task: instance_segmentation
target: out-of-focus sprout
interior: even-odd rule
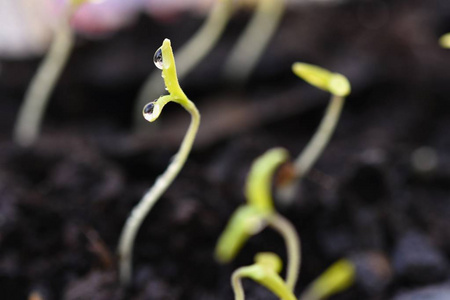
[[[267,45],[278,27],[284,13],[286,5],[286,0],[256,0],[248,1],[241,2],[251,2],[251,4],[256,5],[255,13],[233,49],[230,56],[226,62],[225,67],[224,74],[226,78],[241,82],[246,80],[260,59]]]
[[[35,142],[39,134],[43,118],[50,96],[63,69],[66,64],[74,43],[74,34],[69,22],[78,8],[83,4],[91,2],[99,2],[92,0],[72,0],[68,2],[65,12],[60,21],[60,25],[55,33],[51,46],[46,56],[40,65],[25,94],[24,100],[20,108],[18,117],[14,127],[13,138],[15,142],[22,146],[30,146]]]
[[[253,164],[247,178],[246,191],[247,204],[241,206],[233,213],[227,226],[220,237],[216,246],[215,253],[216,258],[219,262],[226,263],[232,260],[251,236],[255,235],[268,226],[277,231],[283,238],[287,247],[288,259],[286,282],[288,288],[293,291],[298,278],[300,266],[300,241],[293,225],[286,219],[275,211],[271,194],[271,182],[273,175],[277,168],[288,159],[288,152],[282,148],[275,148],[268,151],[256,159]]]
[[[450,49],[450,33],[446,33],[448,34],[444,34],[439,40],[439,44],[440,42],[441,47]]]
[[[237,270],[233,272],[231,281],[236,300],[243,300],[245,299],[243,287],[241,282],[242,278],[249,278],[265,287],[283,300],[295,300],[296,298],[292,291],[285,283],[279,275],[282,267],[282,261],[276,254],[267,252],[259,253],[255,256],[255,263],[252,265],[238,268]]]
[[[300,181],[310,170],[313,165],[322,154],[325,147],[328,143],[336,127],[338,121],[345,101],[345,97],[349,95],[351,90],[350,84],[347,78],[340,74],[331,72],[318,66],[298,62],[293,64],[292,69],[296,75],[316,87],[331,93],[331,99],[324,116],[316,132],[308,144],[295,161],[293,165],[293,171],[290,177],[285,178],[280,182],[277,190],[277,194],[280,199],[286,202],[290,202],[294,196]]]
[[[341,259],[333,264],[315,280],[314,280],[301,296],[299,299],[302,300],[323,300],[328,298],[333,295],[343,291],[347,289],[354,283],[356,275],[356,268],[354,264],[349,260],[345,259]]]
[[[233,11],[233,5],[235,0],[217,0],[211,10],[207,19],[201,28],[197,32],[183,47],[176,51],[178,75],[179,80],[181,80],[198,65],[198,64],[211,50],[216,44],[226,27]],[[138,94],[135,109],[135,122],[137,127],[142,121],[140,117],[141,107],[151,99],[155,98],[161,92],[162,88],[159,81],[159,77],[158,73],[152,73],[145,82]]]
[[[170,102],[175,102],[181,105],[191,116],[191,122],[189,127],[178,151],[164,173],[157,178],[154,184],[146,193],[138,204],[133,209],[126,222],[120,237],[119,245],[120,273],[120,280],[123,285],[127,285],[130,283],[132,271],[132,256],[134,241],[138,231],[144,219],[157,201],[167,189],[177,176],[184,165],[192,147],[200,122],[200,115],[194,103],[189,100],[181,88],[178,81],[175,63],[170,40],[165,39],[162,45],[156,52],[154,58],[155,65],[162,70],[162,76],[169,95],[162,96],[156,100],[147,104],[143,110],[144,117],[147,121],[152,122],[158,118],[166,104]]]

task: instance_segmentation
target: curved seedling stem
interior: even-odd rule
[[[154,184],[146,193],[138,204],[132,211],[126,222],[119,241],[120,277],[122,285],[127,285],[130,283],[132,271],[132,254],[134,242],[138,231],[144,219],[157,201],[170,185],[183,167],[190,152],[200,123],[200,115],[194,103],[190,101],[184,93],[179,85],[176,72],[175,62],[172,51],[170,40],[165,39],[161,48],[156,51],[155,58],[157,59],[156,64],[162,68],[162,75],[169,95],[162,96],[158,99],[148,104],[144,108],[144,116],[148,121],[152,122],[158,118],[163,108],[167,103],[172,101],[179,104],[191,114],[191,122],[184,138],[178,151],[164,173],[157,178]],[[162,61],[157,60],[162,59]]]
[[[292,177],[287,179],[284,183],[279,186],[277,190],[278,197],[285,202],[290,202],[293,198],[298,185],[301,180],[310,170],[322,154],[326,146],[329,142],[339,120],[346,96],[350,93],[350,84],[346,77],[337,73],[332,73],[325,69],[316,66],[303,63],[295,63],[293,66],[293,71],[296,75],[318,88],[322,89],[331,93],[331,99],[324,116],[317,130],[310,141],[294,162],[293,166],[294,168]]]
[[[39,134],[43,118],[50,96],[53,91],[57,81],[65,66],[74,44],[74,36],[69,23],[73,10],[70,9],[68,13],[62,18],[61,23],[56,32],[53,41],[47,54],[40,65],[27,90],[25,96],[23,103],[20,108],[17,120],[14,127],[13,138],[15,142],[22,146],[29,146],[35,142]]]

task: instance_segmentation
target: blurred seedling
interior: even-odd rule
[[[245,300],[244,293],[241,280],[244,278],[249,278],[260,284],[270,290],[282,300],[290,300],[297,299],[291,290],[279,275],[282,267],[281,259],[273,253],[264,252],[266,253],[258,253],[255,257],[255,263],[250,266],[241,267],[232,273],[232,285],[235,296],[235,300]],[[298,299],[301,300],[324,300],[336,294],[346,290],[355,283],[356,271],[356,266],[349,259],[341,259],[333,264],[320,275],[317,279],[312,282]]]
[[[157,201],[167,189],[174,180],[184,165],[190,152],[197,133],[200,122],[200,115],[194,103],[189,100],[181,88],[178,81],[175,63],[170,40],[165,39],[162,45],[155,53],[154,58],[155,65],[162,70],[162,76],[169,95],[162,96],[146,105],[143,110],[144,117],[147,121],[152,122],[158,119],[165,105],[170,102],[174,102],[180,104],[191,116],[191,122],[178,151],[164,173],[157,178],[154,184],[146,193],[132,211],[126,222],[120,237],[119,246],[120,265],[119,263],[121,284],[126,285],[130,283],[132,271],[132,255],[134,242],[138,231],[144,219]]]
[[[441,47],[445,48],[450,49],[450,33],[446,33],[448,34],[444,34],[439,40],[439,44],[441,45]]]
[[[356,272],[356,266],[349,259],[340,259],[323,272],[318,278],[311,283],[300,297],[299,300],[323,300],[327,299],[331,296],[348,289],[355,282]]]
[[[15,142],[22,146],[30,146],[35,142],[39,134],[44,114],[51,94],[66,64],[74,44],[74,33],[70,25],[70,22],[74,14],[80,6],[86,3],[101,2],[97,0],[68,0],[67,6],[56,31],[48,52],[38,69],[27,90],[14,127],[13,138]]]
[[[286,0],[240,0],[244,4],[256,6],[255,11],[249,23],[239,38],[237,43],[232,50],[230,55],[225,64],[224,76],[228,79],[243,82],[247,79],[258,62],[280,23],[286,7]]]
[[[255,262],[253,265],[241,267],[233,272],[231,281],[235,297],[235,300],[244,300],[245,298],[241,280],[244,278],[249,278],[265,287],[282,300],[295,300],[296,298],[292,290],[288,287],[279,274],[282,267],[282,261],[276,254],[268,252],[264,252],[262,253],[258,253],[255,257]]]
[[[280,22],[286,7],[285,0],[217,0],[204,24],[190,40],[179,50],[176,53],[178,64],[178,77],[180,81],[187,76],[210,51],[217,43],[224,31],[230,19],[233,12],[235,3],[239,3],[242,6],[256,6],[255,12],[251,20],[238,41],[225,65],[225,76],[230,79],[242,82],[246,80],[254,68],[261,57],[263,52],[277,28]],[[135,123],[138,128],[141,121],[140,115],[140,108],[146,103],[147,99],[152,99],[162,88],[159,82],[157,73],[152,73],[146,80],[138,94],[135,111]]]
[[[300,266],[300,241],[294,227],[289,221],[275,211],[271,194],[271,183],[273,175],[277,168],[288,159],[288,152],[282,148],[275,148],[268,151],[255,160],[247,178],[245,193],[247,201],[247,204],[240,206],[232,215],[224,231],[220,237],[216,246],[215,253],[216,258],[219,262],[224,263],[230,262],[237,254],[250,237],[258,233],[268,226],[278,232],[283,238],[287,248],[288,261],[286,279],[286,284],[289,290],[293,291],[298,278]]]
[[[296,159],[290,167],[290,171],[288,175],[278,181],[277,191],[277,195],[280,200],[286,203],[292,201],[298,186],[301,180],[311,169],[323,152],[331,137],[334,132],[342,110],[346,97],[350,94],[351,88],[350,84],[347,78],[341,74],[335,73],[314,65],[298,62],[293,64],[292,69],[295,74],[313,86],[331,93],[331,99],[324,116],[315,134],[305,148]]]
[[[211,50],[214,47],[224,31],[231,17],[235,0],[217,0],[211,10],[206,21],[193,37],[180,49],[176,51],[178,75],[180,81],[195,68],[198,64]],[[135,111],[135,120],[137,127],[141,122],[141,108],[149,99],[153,99],[162,89],[159,80],[159,74],[154,72],[146,80],[138,94]]]

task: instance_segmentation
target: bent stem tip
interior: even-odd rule
[[[276,254],[268,252],[258,253],[255,257],[255,262],[253,265],[239,268],[233,272],[231,282],[235,296],[235,300],[244,300],[245,296],[241,282],[242,278],[249,278],[265,287],[277,296],[283,300],[295,300],[296,298],[292,291],[287,286],[278,273],[281,271],[282,263],[280,258]]]

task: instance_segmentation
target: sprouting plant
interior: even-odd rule
[[[445,48],[449,48],[450,50],[450,33],[446,33],[448,34],[444,34],[439,40],[439,44],[440,42],[441,47]]]
[[[70,21],[73,15],[82,4],[89,2],[96,2],[93,0],[69,0],[65,12],[61,19],[60,24],[56,32],[49,50],[45,58],[40,65],[27,90],[25,96],[24,101],[20,108],[18,117],[14,127],[13,138],[20,146],[28,146],[34,143],[39,134],[44,113],[50,96],[63,69],[66,64],[74,44],[74,34],[70,25]]]
[[[315,134],[305,148],[298,157],[293,164],[293,171],[290,177],[286,177],[279,185],[277,192],[279,198],[288,201],[292,199],[300,181],[310,170],[322,153],[325,147],[328,143],[336,127],[338,121],[345,101],[345,97],[349,95],[351,88],[350,84],[347,78],[340,74],[331,72],[320,67],[309,64],[297,62],[293,64],[292,69],[296,75],[316,87],[331,93],[331,99],[324,116]]]
[[[240,37],[236,45],[233,49],[230,56],[227,60],[225,66],[224,74],[227,78],[240,81],[245,81],[248,77],[258,62],[271,38],[275,32],[282,18],[286,5],[286,0],[253,0],[252,3],[256,1],[257,6],[254,14],[248,25]]]
[[[178,68],[178,78],[181,80],[207,55],[217,42],[222,34],[233,12],[233,8],[234,0],[217,0],[210,12],[208,17],[204,24],[190,40],[180,49],[176,52]],[[159,73],[152,73],[146,80],[138,94],[135,106],[135,121],[137,126],[141,121],[140,115],[142,106],[150,99],[153,99],[155,95],[158,95],[162,89],[159,83]]]
[[[282,261],[276,254],[268,252],[264,252],[262,253],[258,253],[255,257],[255,263],[250,266],[241,267],[233,272],[231,281],[235,296],[235,300],[244,300],[245,298],[241,280],[243,278],[249,278],[264,286],[271,291],[281,299],[284,300],[295,300],[296,298],[291,290],[279,275],[282,267]]]
[[[335,294],[345,290],[351,286],[354,283],[356,274],[356,267],[350,260],[346,259],[340,259],[340,260],[331,265],[328,269],[323,272],[317,279],[312,282],[299,299],[302,300],[322,300],[326,299]]]
[[[276,295],[283,300],[290,300],[297,299],[291,290],[279,275],[282,267],[282,263],[280,258],[276,254],[268,252],[263,252],[256,255],[254,264],[250,266],[241,267],[232,273],[232,285],[235,296],[235,300],[245,300],[244,293],[241,281],[242,278],[249,278],[264,286]],[[348,289],[355,281],[356,273],[356,267],[349,259],[340,259],[323,272],[320,276],[309,285],[299,298],[299,300],[323,300],[327,299],[331,296]]]
[[[215,253],[216,259],[223,263],[229,262],[235,257],[242,247],[251,236],[257,234],[267,226],[272,228],[281,234],[287,247],[288,261],[286,280],[287,287],[292,291],[294,288],[298,278],[300,266],[300,241],[294,227],[289,221],[275,211],[271,194],[271,182],[273,175],[277,168],[288,159],[288,152],[282,148],[275,148],[268,151],[255,160],[248,175],[245,192],[247,200],[247,204],[240,206],[233,214],[223,233],[220,237],[216,246]]]
[[[133,209],[125,224],[119,240],[120,278],[122,284],[126,285],[130,282],[132,270],[132,254],[134,241],[138,231],[144,219],[156,202],[167,189],[176,177],[185,163],[190,152],[200,123],[200,115],[194,103],[189,100],[181,88],[178,81],[176,70],[175,61],[172,50],[171,44],[169,39],[165,39],[162,45],[156,52],[154,58],[155,65],[162,70],[162,76],[169,95],[165,95],[160,97],[156,100],[147,104],[143,110],[144,117],[147,121],[152,122],[156,120],[161,113],[164,106],[170,102],[175,102],[179,104],[191,114],[191,122],[189,127],[178,151],[164,173],[157,178],[154,184],[146,193],[138,204]]]

